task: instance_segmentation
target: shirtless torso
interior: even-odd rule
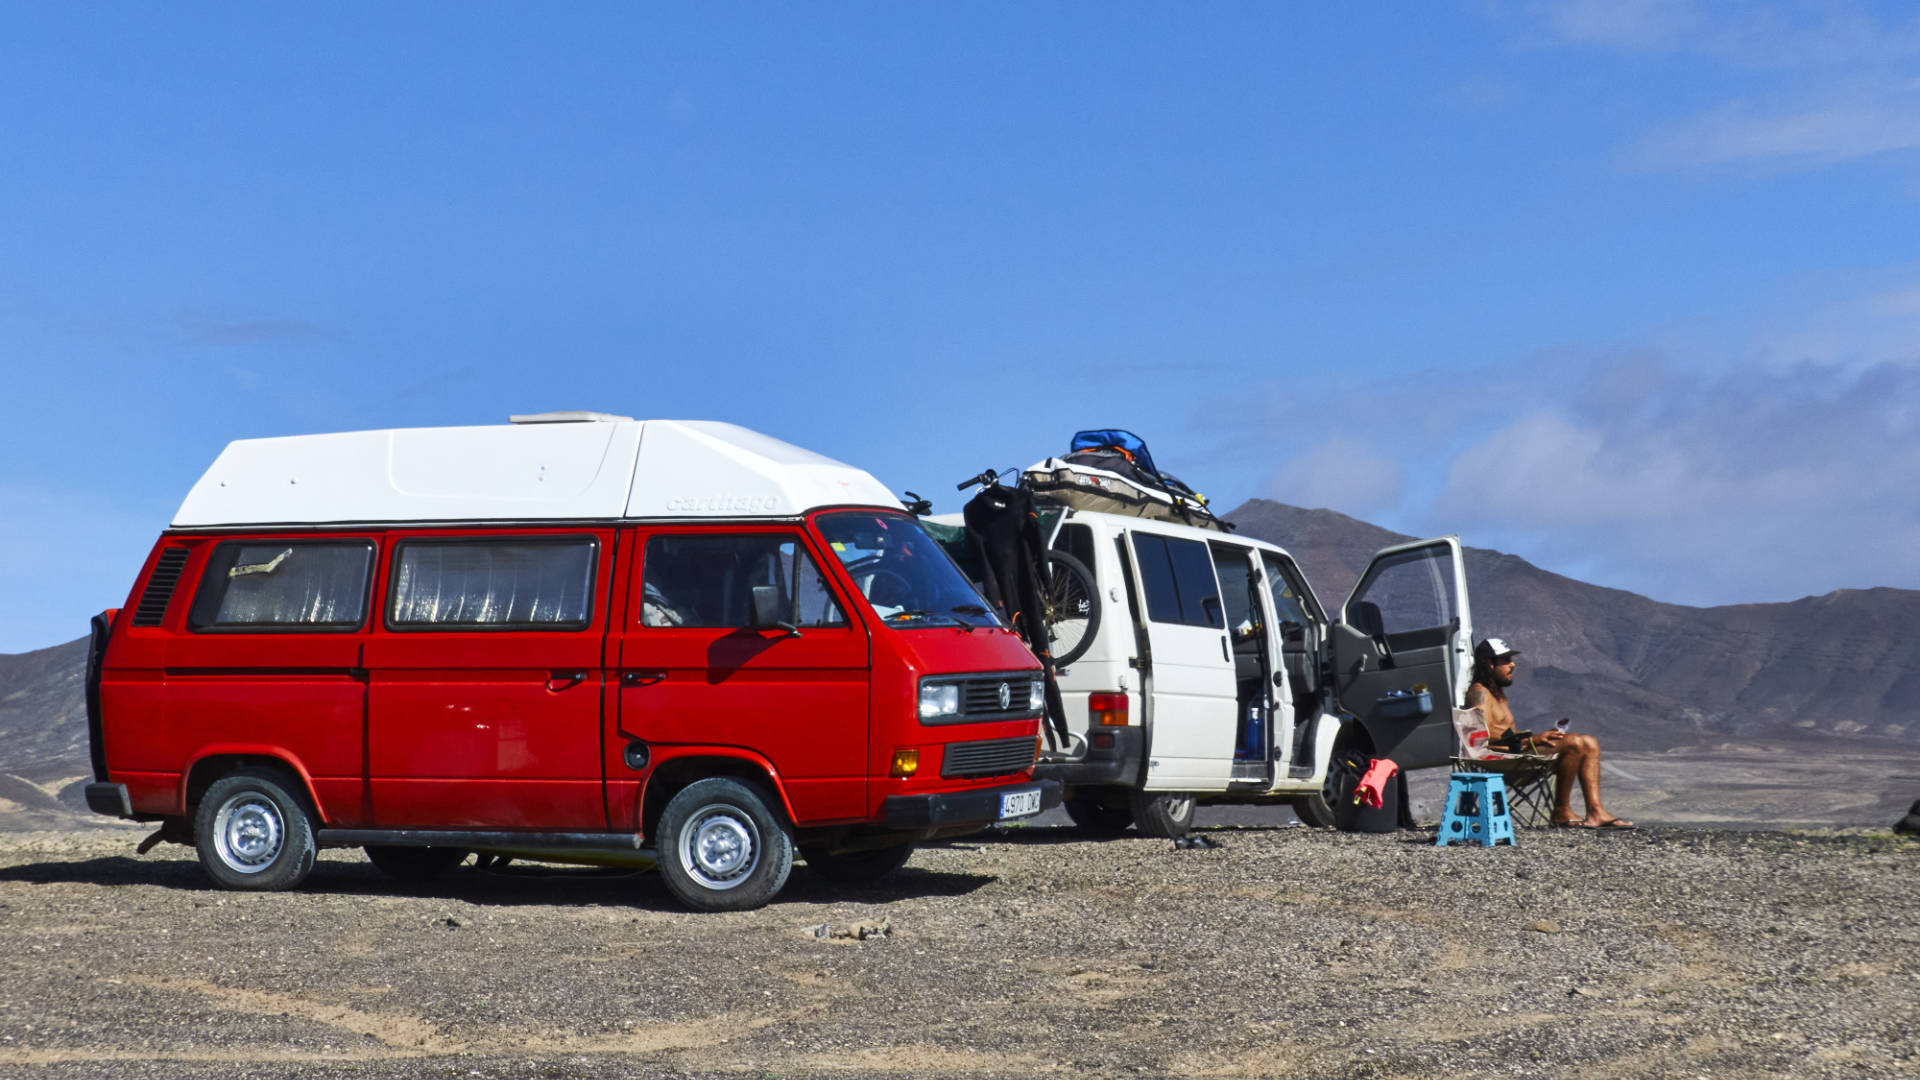
[[[1488,688],[1477,682],[1470,686],[1465,699],[1466,707],[1479,709],[1487,724],[1489,740],[1494,743],[1503,740],[1514,728],[1514,715],[1507,701],[1491,692]]]

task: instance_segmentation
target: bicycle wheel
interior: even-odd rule
[[[1056,667],[1065,667],[1083,655],[1092,646],[1101,621],[1102,609],[1092,573],[1082,562],[1062,551],[1049,551],[1048,555],[1051,586],[1043,598],[1043,620],[1049,640],[1049,647]]]

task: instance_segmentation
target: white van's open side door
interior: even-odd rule
[[[1377,553],[1331,629],[1329,644],[1335,701],[1359,720],[1371,737],[1375,756],[1391,758],[1405,770],[1446,764],[1456,748],[1451,709],[1459,703],[1470,679],[1472,628],[1461,547],[1456,536],[1391,546]]]
[[[1236,731],[1236,684],[1224,608],[1209,546],[1201,541],[1134,529],[1126,534],[1151,658],[1154,700],[1145,787],[1146,791],[1211,792],[1224,791],[1230,778]]]

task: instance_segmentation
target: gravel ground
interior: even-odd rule
[[[813,880],[803,867],[777,903],[758,912],[703,917],[678,911],[655,876],[516,866],[501,872],[468,869],[429,889],[396,886],[354,853],[326,852],[310,882],[294,894],[212,892],[185,848],[166,846],[136,858],[129,830],[0,834],[0,1075],[333,1077],[1258,1076],[1920,1076],[1920,844],[1882,832],[1795,833],[1657,829],[1618,835],[1525,831],[1519,848],[1433,848],[1431,832],[1378,836],[1271,827],[1207,829],[1218,849],[1177,851],[1165,840],[1079,841],[1068,829],[1024,828],[923,852],[887,886],[846,889]]]

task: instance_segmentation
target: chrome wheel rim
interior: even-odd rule
[[[711,806],[698,811],[681,829],[678,854],[681,867],[691,879],[707,889],[724,891],[741,885],[756,870],[761,854],[760,836],[752,820],[733,806]]]
[[[285,823],[278,806],[265,796],[255,793],[247,793],[231,799],[221,807],[214,821],[214,848],[221,862],[236,873],[253,874],[266,870],[276,861],[285,844]]]
[[[1183,795],[1168,798],[1165,805],[1167,813],[1173,821],[1180,822],[1190,819],[1193,813],[1196,801],[1194,795]]]

